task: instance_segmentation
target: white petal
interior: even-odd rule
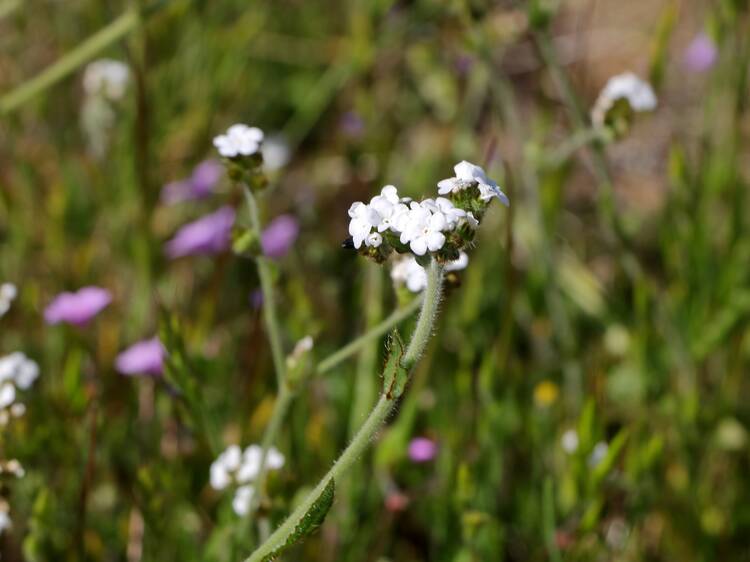
[[[254,490],[252,486],[243,486],[238,488],[233,499],[232,504],[234,510],[237,515],[242,517],[247,515],[249,513],[250,507],[254,494]]]
[[[436,251],[442,248],[445,243],[446,239],[444,235],[440,232],[434,232],[426,236],[427,244],[428,248],[432,251]]]
[[[210,466],[210,483],[211,487],[217,490],[222,490],[228,486],[232,481],[228,472],[222,464],[217,461]]]
[[[425,254],[427,250],[427,245],[426,241],[424,237],[419,237],[411,240],[410,245],[411,250],[417,255],[421,256]]]
[[[0,388],[0,409],[4,409],[11,405],[14,402],[16,395],[15,387],[9,383],[4,383]]]

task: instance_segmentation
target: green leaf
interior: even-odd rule
[[[331,478],[321,494],[315,501],[297,524],[293,532],[290,534],[285,543],[262,558],[261,562],[269,562],[274,560],[290,547],[313,533],[321,526],[327,515],[333,503],[335,491],[335,480]]]
[[[404,391],[408,378],[408,373],[402,362],[404,354],[404,344],[397,330],[395,328],[389,337],[388,350],[388,354],[383,371],[384,381],[383,391],[389,400],[397,399]]]

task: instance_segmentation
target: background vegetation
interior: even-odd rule
[[[291,212],[302,224],[293,252],[275,264],[285,347],[312,333],[320,360],[385,316],[397,303],[387,272],[342,249],[351,201],[367,199],[388,182],[413,197],[430,193],[461,158],[481,163],[511,196],[511,208],[494,207],[484,222],[470,266],[443,303],[439,328],[395,418],[339,489],[324,527],[287,557],[315,561],[750,560],[749,450],[750,277],[748,64],[750,57],[748,2],[570,0],[565,2],[393,0],[176,0],[143,6],[121,37],[95,54],[127,61],[133,77],[103,156],[92,155],[81,121],[82,65],[33,96],[0,97],[0,280],[17,283],[20,296],[2,323],[2,354],[20,349],[40,363],[41,377],[25,398],[28,413],[2,432],[2,457],[20,459],[27,476],[2,482],[14,525],[1,536],[3,560],[242,560],[257,542],[254,526],[233,514],[230,497],[208,487],[209,464],[226,444],[259,442],[276,393],[271,358],[259,312],[249,301],[259,282],[253,262],[230,254],[167,260],[162,247],[180,225],[222,205],[242,203],[228,182],[209,200],[167,207],[159,202],[159,189],[214,153],[210,139],[234,122],[248,122],[285,138],[292,155],[263,200],[263,220]],[[270,479],[274,526],[328,467],[367,413],[378,391],[382,346],[378,341],[356,358],[313,380],[298,393],[277,444],[288,460]],[[0,1],[0,92],[9,94],[133,6],[116,0]],[[179,325],[205,424],[159,379],[122,377],[112,368],[116,354],[134,341],[153,335],[166,315]],[[615,143],[578,148],[593,101],[608,77],[629,69],[652,81],[660,106]],[[108,287],[115,301],[85,329],[44,325],[42,311],[55,294],[89,284]],[[715,66],[701,74],[685,68],[683,50],[698,32],[707,32],[720,50]],[[436,460],[418,465],[409,460],[406,447],[414,436],[430,436],[440,445]],[[566,454],[560,438],[569,429],[577,430],[578,450]],[[600,441],[609,447],[597,464],[589,456]]]

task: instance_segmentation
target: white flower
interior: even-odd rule
[[[352,236],[354,247],[359,249],[374,227],[375,227],[381,222],[381,218],[378,212],[369,205],[359,202],[355,202],[350,208],[348,212],[351,219],[349,225],[349,234]]]
[[[442,180],[438,183],[438,194],[443,195],[451,193],[456,193],[469,187],[476,184],[480,192],[480,199],[484,201],[488,201],[495,197],[508,207],[509,199],[500,189],[497,183],[493,180],[489,178],[481,167],[464,160],[454,166],[455,177]]]
[[[269,171],[276,171],[284,167],[289,162],[291,154],[289,145],[283,135],[277,134],[268,137],[263,140],[261,151],[263,158],[263,168]]]
[[[421,292],[426,287],[427,277],[425,269],[412,257],[408,257],[404,256],[397,260],[393,265],[391,271],[391,277],[395,285],[405,285],[409,291],[416,293]]]
[[[15,386],[8,382],[4,382],[0,387],[0,409],[4,410],[13,404],[16,397],[16,393]]]
[[[633,111],[638,112],[651,111],[657,107],[657,98],[651,86],[632,72],[627,72],[610,78],[600,93],[592,110],[592,122],[598,126],[603,126],[608,112],[619,99],[626,99]]]
[[[7,505],[5,509],[0,509],[0,535],[6,530],[12,528],[12,522],[7,511]]]
[[[245,485],[238,488],[235,493],[232,503],[233,508],[236,514],[241,517],[245,516],[249,513],[252,500],[254,493],[254,488],[249,485]]]
[[[239,156],[250,156],[257,153],[260,149],[264,136],[263,131],[257,127],[253,127],[243,124],[235,124],[230,127],[225,134],[216,136],[213,140],[213,143],[222,157],[233,158]]]
[[[232,480],[232,473],[236,472],[240,467],[242,457],[242,453],[240,447],[236,445],[230,445],[212,464],[210,468],[210,483],[213,488],[217,490],[222,490],[231,484]]]
[[[382,235],[377,232],[371,232],[365,240],[365,245],[369,247],[373,247],[377,248],[382,244],[383,240]]]
[[[427,282],[427,274],[425,269],[412,257],[406,257],[404,256],[394,262],[391,271],[391,278],[395,285],[405,285],[410,292],[419,293],[425,289]],[[445,271],[458,271],[466,268],[469,261],[468,255],[462,251],[459,255],[458,259],[447,263],[444,267]]]
[[[562,448],[565,452],[569,454],[573,454],[578,448],[579,444],[579,440],[577,432],[573,429],[569,429],[564,432],[561,438],[561,444]]]
[[[15,352],[0,358],[0,382],[7,381],[11,381],[20,389],[28,389],[38,377],[39,373],[39,368],[37,364],[21,352]]]
[[[588,458],[588,463],[591,468],[594,468],[602,462],[606,456],[608,451],[608,444],[605,442],[598,442],[594,447]]]
[[[442,212],[431,212],[428,206],[417,205],[406,213],[406,223],[400,237],[401,243],[409,245],[412,252],[419,256],[424,255],[428,250],[436,251],[442,248],[445,243],[446,238],[443,232],[449,226]]]
[[[0,316],[3,316],[9,309],[13,300],[17,297],[17,289],[15,285],[11,283],[3,283],[0,287]]]
[[[464,270],[468,265],[469,261],[469,257],[465,252],[461,251],[458,258],[445,264],[444,269],[446,272]]]
[[[119,61],[110,59],[101,59],[88,64],[84,72],[83,86],[86,93],[90,96],[101,94],[105,97],[112,100],[118,100],[122,98],[126,91],[130,73],[128,66]]]
[[[445,217],[449,229],[454,229],[459,222],[467,216],[467,212],[462,209],[455,207],[453,203],[449,199],[442,197],[438,197],[435,202],[438,209]]]

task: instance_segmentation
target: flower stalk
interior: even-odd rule
[[[282,546],[294,532],[300,520],[304,517],[333,481],[344,475],[362,454],[395,408],[398,401],[389,397],[383,392],[375,406],[356,435],[325,476],[286,520],[245,562],[259,562]],[[427,270],[428,279],[422,303],[421,312],[409,344],[402,360],[403,366],[407,369],[412,369],[423,353],[432,332],[439,305],[441,295],[443,268],[433,258]]]

